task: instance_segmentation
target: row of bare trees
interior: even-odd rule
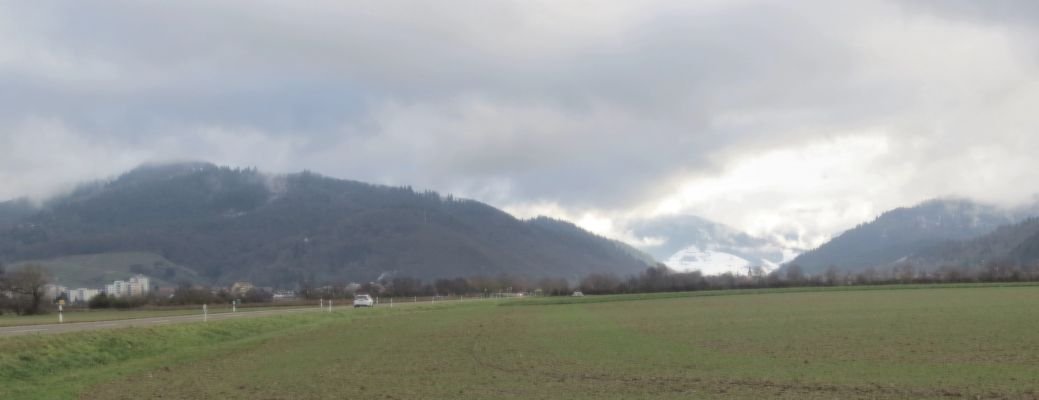
[[[935,268],[922,268],[906,262],[883,268],[872,267],[852,272],[845,271],[832,266],[819,273],[811,274],[798,265],[790,265],[768,274],[758,272],[745,275],[728,274],[705,276],[698,272],[676,272],[663,265],[652,267],[637,275],[624,278],[609,274],[591,274],[583,278],[577,286],[579,290],[591,294],[603,294],[738,289],[822,286],[957,283],[988,282],[1026,282],[1039,281],[1039,265],[1015,263],[1002,261],[993,261],[980,266],[943,266]]]
[[[545,278],[534,280],[520,276],[501,275],[494,277],[481,276],[425,281],[411,277],[399,276],[350,288],[345,285],[332,285],[320,287],[302,286],[299,294],[305,297],[350,297],[356,292],[398,297],[491,294],[503,291],[515,293],[537,291],[545,295],[568,295],[576,289],[588,294],[638,293],[787,287],[902,284],[1039,281],[1039,265],[1004,262],[990,262],[980,267],[950,266],[923,268],[904,263],[884,268],[868,268],[855,272],[847,272],[831,266],[820,273],[810,274],[798,265],[791,265],[767,274],[756,268],[746,275],[724,274],[707,277],[699,272],[676,272],[661,264],[649,268],[636,275],[623,277],[612,274],[596,273],[587,275],[574,284],[564,278]],[[23,316],[46,312],[50,304],[45,297],[45,287],[50,281],[50,274],[40,265],[27,265],[9,272],[0,264],[0,314],[7,311]],[[199,304],[226,301],[235,298],[248,302],[271,302],[271,293],[255,287],[243,296],[233,296],[225,290],[219,291],[184,283],[176,289],[174,295],[168,298],[148,297],[134,301],[99,296],[91,301],[90,308],[131,307],[147,304]]]
[[[303,297],[350,297],[356,292],[395,297],[461,295],[487,295],[499,292],[539,292],[545,295],[568,295],[577,290],[587,294],[608,294],[795,287],[947,283],[1039,281],[1039,266],[1001,262],[990,262],[980,267],[952,266],[924,268],[905,263],[882,268],[865,268],[851,273],[832,266],[820,272],[811,273],[797,265],[790,265],[767,274],[760,268],[750,268],[747,274],[726,274],[706,276],[699,272],[677,272],[662,264],[651,267],[635,275],[624,277],[607,273],[592,273],[574,282],[561,278],[530,279],[520,276],[501,275],[494,277],[483,276],[425,281],[414,277],[399,276],[364,284],[349,290],[345,285],[334,285],[300,290]]]
[[[428,296],[489,295],[500,292],[519,293],[538,290],[547,295],[561,295],[570,293],[571,286],[565,278],[551,278],[533,279],[523,276],[502,274],[495,276],[474,276],[425,280],[408,276],[397,276],[387,277],[375,282],[370,282],[354,286],[343,283],[320,286],[302,282],[297,293],[307,299],[327,298],[348,298],[357,293],[363,293],[381,296],[396,297]]]
[[[426,282],[419,279],[408,277],[397,277],[373,284],[369,284],[361,288],[390,296],[405,296],[466,295],[478,294],[483,295],[489,295],[500,292],[518,293],[539,290],[548,294],[564,294],[570,289],[566,279],[555,279],[551,278],[533,279],[521,276],[503,274],[496,276],[486,276],[460,277],[449,279],[438,279]]]

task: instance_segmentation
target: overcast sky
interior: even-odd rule
[[[310,170],[336,177],[432,189],[482,200],[524,217],[543,214],[570,219],[599,233],[638,242],[624,227],[634,219],[693,213],[759,235],[795,233],[802,244],[811,245],[888,209],[951,194],[1007,204],[1032,200],[1039,177],[1039,2],[1031,1],[494,1],[214,1],[0,1],[0,199],[48,196],[81,181],[109,177],[147,161],[202,160],[275,172]]]

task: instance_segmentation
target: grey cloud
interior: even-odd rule
[[[1035,123],[1010,106],[996,107],[971,95],[1018,85],[1021,60],[1000,59],[996,72],[1014,78],[1004,82],[975,81],[992,70],[946,68],[947,64],[914,54],[931,46],[926,35],[907,45],[893,34],[920,35],[905,26],[920,23],[916,16],[947,12],[989,15],[980,25],[1009,19],[1006,10],[976,11],[967,6],[940,7],[924,2],[786,2],[750,1],[691,4],[665,1],[634,5],[628,2],[565,3],[463,1],[443,3],[377,1],[284,3],[271,1],[43,2],[0,4],[0,143],[8,143],[0,168],[7,185],[0,188],[0,198],[48,193],[72,180],[117,173],[135,163],[159,159],[201,159],[283,172],[306,168],[339,177],[451,191],[503,205],[548,202],[576,210],[627,211],[667,195],[688,179],[722,174],[728,162],[771,150],[879,130],[893,140],[888,163],[929,173],[889,183],[907,195],[885,199],[883,204],[945,193],[956,188],[931,183],[953,154],[978,143],[962,126],[1004,129],[1007,124],[972,120],[967,110],[981,105],[1025,126]],[[1027,94],[1004,95],[1010,105],[1023,104]],[[916,72],[922,66],[951,70],[943,75]],[[1028,16],[1034,7],[1024,3],[1010,6]],[[46,130],[49,140],[34,142],[30,139]],[[1000,137],[1012,139],[1020,135],[1006,129]],[[44,167],[32,160],[41,158],[54,162]]]
[[[1022,24],[1031,27],[1039,20],[1039,3],[1027,0],[1006,0],[984,1],[954,0],[898,0],[909,12],[926,13],[945,18],[954,18],[969,21],[978,21],[998,25],[1010,23],[1015,24]]]

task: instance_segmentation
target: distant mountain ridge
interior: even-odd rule
[[[1034,214],[1034,208],[1008,209],[963,199],[951,198],[930,200],[912,207],[895,209],[884,213],[872,221],[857,226],[839,235],[818,248],[803,253],[788,264],[798,265],[807,273],[818,274],[832,265],[843,271],[855,272],[871,267],[882,267],[901,262],[915,262],[923,266],[941,263],[974,263],[976,258],[966,257],[962,246],[971,240],[994,232],[998,228],[1016,223]],[[959,252],[964,256],[937,256],[943,252],[950,254]]]
[[[386,272],[425,278],[507,274],[535,277],[547,276],[573,278],[596,271],[626,275],[643,270],[651,258],[619,242],[596,236],[567,222],[543,217],[525,221],[485,204],[430,192],[417,192],[408,187],[390,187],[330,178],[307,172],[285,175],[268,175],[253,169],[235,169],[204,163],[175,163],[144,165],[110,181],[84,185],[72,193],[49,200],[28,215],[15,205],[0,203],[0,210],[15,209],[8,225],[0,225],[0,260],[7,262],[85,254],[120,252],[151,252],[196,272],[201,279],[220,284],[242,279],[273,286],[310,282],[371,280]]]

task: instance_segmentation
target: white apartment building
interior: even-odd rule
[[[73,303],[85,303],[90,301],[94,297],[101,293],[98,289],[80,288],[69,292],[69,301]]]
[[[150,279],[143,275],[137,275],[126,281],[121,280],[115,281],[111,284],[105,286],[105,293],[110,296],[118,297],[133,296],[142,296],[147,294],[150,290]]]
[[[68,289],[64,286],[53,284],[45,284],[44,287],[44,298],[49,300],[53,300],[58,298],[62,293],[67,293]]]
[[[141,296],[146,295],[149,291],[149,287],[150,281],[148,277],[141,275],[137,275],[130,278],[127,286],[127,291],[130,296]]]
[[[121,297],[126,295],[127,293],[126,289],[127,283],[126,281],[118,280],[111,284],[107,285],[105,291],[108,296]]]

